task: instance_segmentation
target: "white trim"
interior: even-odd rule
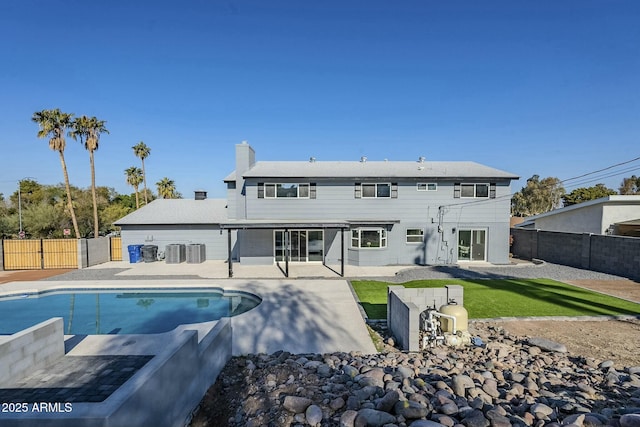
[[[386,228],[380,227],[358,227],[350,230],[350,247],[353,249],[360,249],[371,250],[386,249],[388,242],[388,233]],[[380,246],[374,247],[361,246],[362,239],[361,234],[362,231],[374,231],[378,232]],[[353,245],[354,240],[358,240],[358,246]],[[354,238],[353,232],[357,232],[358,234],[357,238]]]

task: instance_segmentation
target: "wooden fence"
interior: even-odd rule
[[[3,240],[3,246],[4,270],[10,270],[46,269],[65,268],[78,268],[78,243],[77,239],[42,239],[38,240]]]
[[[0,264],[0,270],[66,269],[75,269],[80,267],[78,252],[80,246],[87,247],[79,244],[79,239],[24,239],[26,240],[2,240],[0,247],[2,251],[2,264]],[[82,257],[83,267],[110,260],[117,261],[122,261],[121,237],[111,237],[109,245],[109,253],[104,252],[105,257],[88,264],[89,255],[85,252],[89,249],[84,250]]]
[[[122,261],[122,246],[121,237],[111,237],[110,240],[110,257],[112,261]]]

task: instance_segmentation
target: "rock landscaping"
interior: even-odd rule
[[[617,367],[613,361],[571,356],[557,343],[509,335],[503,328],[479,325],[472,331],[482,339],[483,345],[460,348],[439,347],[423,352],[404,353],[389,346],[379,354],[365,355],[356,353],[310,354],[295,355],[284,352],[238,357],[233,358],[203,400],[192,420],[191,427],[272,426],[409,427],[502,427],[516,426],[640,427],[640,367]]]

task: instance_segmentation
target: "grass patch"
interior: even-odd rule
[[[517,317],[532,316],[575,316],[598,315],[638,315],[640,311],[640,304],[634,303],[549,279],[486,279],[472,280],[450,279],[409,281],[400,285],[410,288],[423,288],[442,287],[447,284],[458,284],[464,287],[464,305],[471,318]],[[387,286],[396,284],[376,281],[351,281],[352,285],[361,303],[370,319],[386,319]]]

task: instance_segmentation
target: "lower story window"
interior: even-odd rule
[[[419,228],[414,228],[416,229],[407,229],[406,232],[406,243],[422,243],[424,238],[424,230]]]
[[[351,246],[354,248],[385,248],[387,245],[387,231],[382,228],[359,228],[351,230]]]

